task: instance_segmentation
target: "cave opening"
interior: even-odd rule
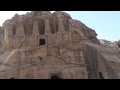
[[[10,79],[16,79],[14,77],[10,77]]]
[[[103,74],[102,76],[102,72],[99,72],[99,75],[100,79],[104,79]]]
[[[52,75],[50,79],[63,79],[57,75]]]
[[[41,39],[40,38],[39,43],[40,46],[45,45],[45,39]]]

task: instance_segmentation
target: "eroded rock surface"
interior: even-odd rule
[[[115,66],[116,64],[111,63],[112,59],[114,59],[114,62],[118,61],[119,63],[119,53],[117,57],[112,57],[112,55],[115,56],[115,52],[105,49],[101,46],[100,41],[95,37],[97,36],[96,32],[81,22],[77,20],[72,19],[72,17],[68,14],[64,12],[58,11],[52,13],[48,11],[30,11],[32,12],[22,15],[15,14],[15,16],[11,19],[7,20],[4,22],[2,27],[4,31],[4,35],[3,40],[1,45],[0,64],[0,78],[4,78],[11,79],[9,78],[24,79],[46,79],[55,78],[68,79],[80,79],[103,78],[119,78],[119,74],[115,71],[117,66]],[[112,76],[109,75],[112,73]]]
[[[4,31],[2,27],[0,27],[0,46],[1,46],[4,36]]]

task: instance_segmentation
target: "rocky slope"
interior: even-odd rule
[[[91,43],[85,43],[83,44],[84,48],[84,53],[86,62],[88,65],[88,70],[89,70],[91,74],[89,74],[89,77],[94,79],[96,76],[96,79],[98,75],[99,77],[98,72],[102,72],[103,75],[105,79],[113,79],[117,78],[116,79],[120,78],[120,49],[113,46],[112,47],[110,46],[105,47]]]
[[[101,46],[105,47],[109,47],[118,48],[120,47],[120,41],[116,41],[112,42],[107,40],[101,39],[99,40],[101,44]]]

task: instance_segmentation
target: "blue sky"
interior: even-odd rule
[[[100,39],[104,39],[112,41],[120,40],[120,11],[64,11],[68,13],[73,17],[71,18],[79,20],[85,24],[89,27],[95,30],[98,35],[97,37]],[[0,11],[0,24],[1,26],[3,22],[7,19],[9,19],[14,16],[15,13],[22,14],[24,14],[28,11]]]
[[[97,37],[100,39],[104,39],[112,41],[120,40],[120,11],[68,11],[68,12],[74,19],[78,19],[79,20],[85,24],[89,27],[95,30],[98,35]]]

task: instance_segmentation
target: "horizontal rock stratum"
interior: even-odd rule
[[[32,11],[29,13],[27,13],[23,15],[14,14],[16,15],[10,19],[5,21],[0,29],[0,78],[3,79],[58,79],[109,79],[120,78],[119,69],[120,57],[120,53],[119,49],[111,48],[106,48],[102,46],[101,47],[100,41],[95,37],[97,36],[96,32],[78,20],[74,20],[70,15],[64,12],[58,11],[52,13],[49,11]]]

